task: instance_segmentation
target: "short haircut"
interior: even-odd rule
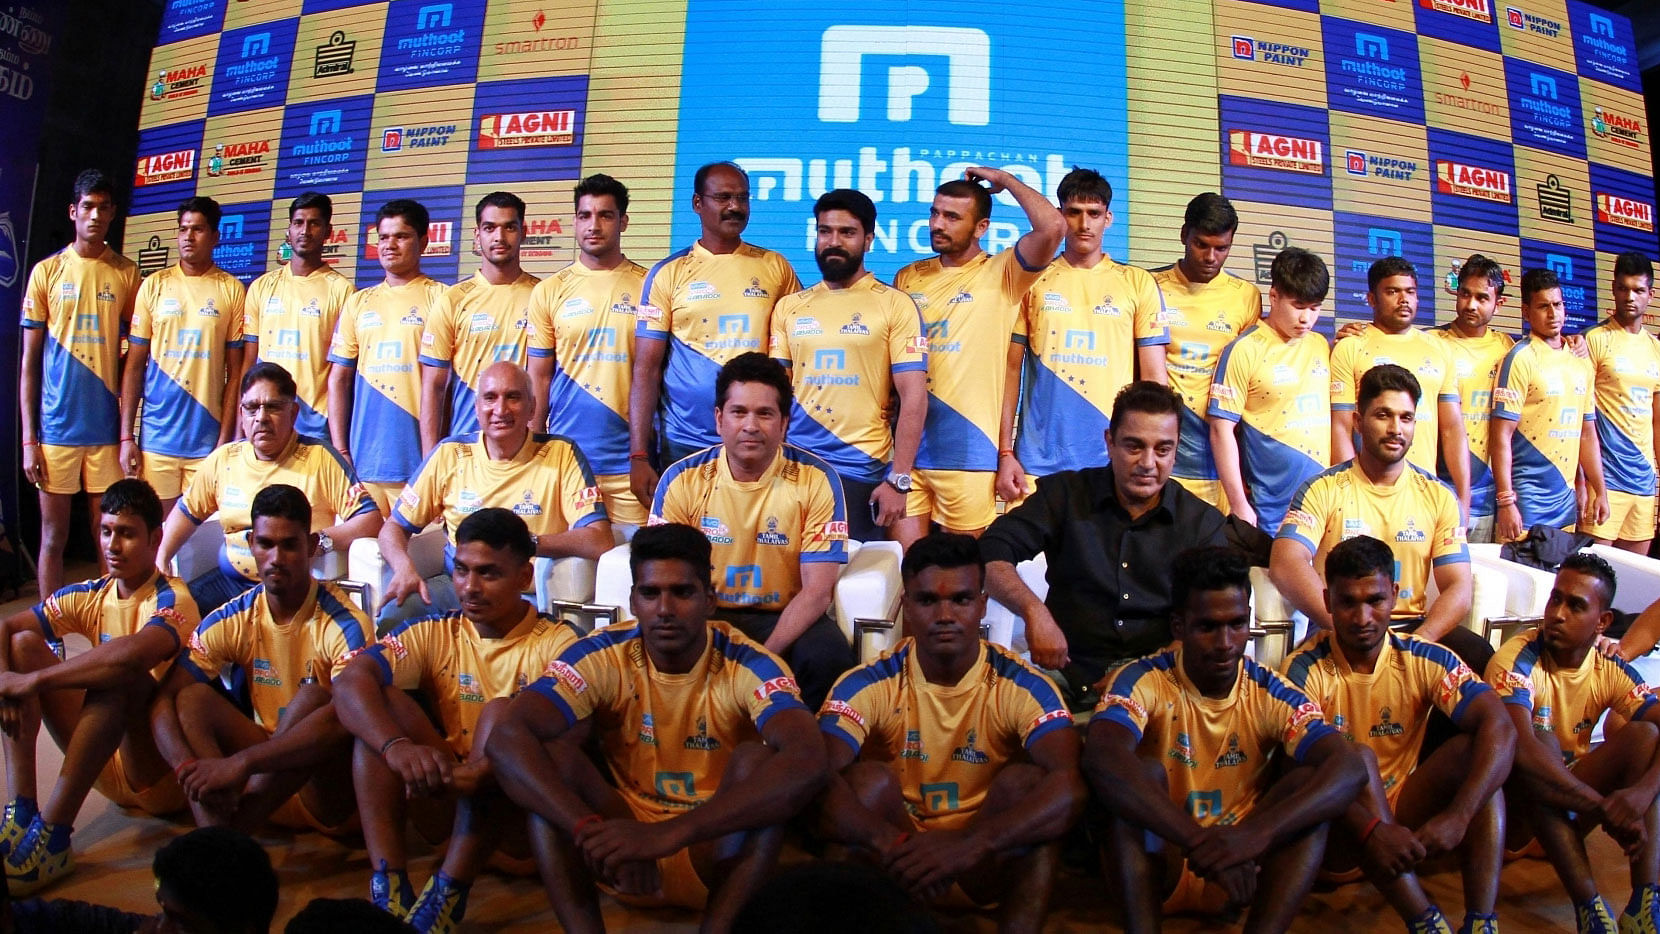
[[[1057,188],[1057,197],[1060,204],[1064,206],[1068,201],[1091,202],[1098,202],[1110,210],[1113,191],[1109,181],[1096,170],[1075,166],[1061,180]]]
[[[526,216],[526,203],[514,193],[503,191],[493,191],[482,197],[475,206],[475,223],[481,223],[484,210],[488,207],[507,208],[516,211],[519,222],[522,224]]]
[[[78,204],[88,194],[99,193],[104,195],[113,203],[118,203],[114,182],[99,169],[86,169],[77,174],[72,187],[72,203]]]
[[[1184,216],[1183,227],[1190,233],[1212,236],[1235,231],[1238,225],[1238,215],[1230,200],[1216,192],[1206,192],[1196,196],[1188,203]]]
[[[973,201],[974,209],[973,221],[977,223],[990,217],[992,209],[991,192],[984,186],[966,179],[953,179],[940,184],[936,189],[936,195],[957,198],[968,198]]]
[[[637,579],[643,564],[649,561],[678,560],[690,565],[701,580],[710,583],[712,570],[712,547],[706,536],[698,529],[682,523],[669,523],[641,527],[630,542],[629,561],[631,575]]]
[[[1140,380],[1124,386],[1114,398],[1110,418],[1110,425],[1118,425],[1124,416],[1132,412],[1156,415],[1174,414],[1179,416],[1181,405],[1180,397],[1166,385],[1148,380]]]
[[[1330,277],[1326,264],[1318,255],[1298,247],[1288,247],[1280,252],[1271,263],[1271,287],[1282,296],[1294,302],[1312,303],[1324,301],[1329,291]]]
[[[311,901],[288,921],[283,934],[415,934],[413,927],[364,899],[318,897]]]
[[[627,214],[629,202],[629,192],[624,184],[611,176],[601,173],[596,173],[581,180],[573,190],[573,207],[578,207],[583,196],[612,196],[619,214]]]
[[[1560,282],[1556,273],[1552,270],[1544,268],[1537,268],[1524,271],[1521,281],[1521,297],[1524,307],[1530,303],[1533,296],[1540,292],[1560,288]]]
[[[951,569],[971,566],[977,568],[983,586],[985,561],[976,539],[968,535],[941,531],[928,534],[916,542],[906,551],[901,564],[901,582],[908,582],[927,568]]]
[[[153,531],[162,527],[164,516],[161,501],[151,485],[142,479],[124,478],[115,482],[104,491],[100,499],[100,514],[107,515],[131,514],[143,521],[147,530]]]
[[[1593,552],[1582,550],[1572,554],[1561,563],[1559,570],[1571,570],[1597,579],[1602,585],[1604,600],[1601,610],[1611,609],[1617,590],[1617,579],[1615,571],[1608,561]]]
[[[1639,252],[1632,251],[1619,254],[1615,258],[1613,269],[1613,277],[1617,279],[1628,276],[1637,275],[1644,277],[1652,287],[1653,281],[1653,267],[1650,258]]]
[[[1364,579],[1380,573],[1393,583],[1395,570],[1395,558],[1393,552],[1385,542],[1368,535],[1360,535],[1341,542],[1328,553],[1325,566],[1326,581]]]
[[[1470,279],[1479,278],[1486,280],[1494,290],[1496,296],[1503,296],[1505,284],[1502,266],[1494,260],[1479,253],[1471,255],[1460,268],[1458,274],[1458,284],[1463,287]]]
[[[748,183],[748,173],[734,161],[717,161],[701,165],[694,174],[694,193],[701,195],[704,191],[705,184],[709,175],[716,170],[724,168],[735,172]]]
[[[221,207],[214,199],[204,196],[197,195],[186,200],[177,207],[177,219],[182,222],[185,213],[196,213],[202,215],[207,221],[210,227],[217,231],[222,215]]]
[[[1173,611],[1185,614],[1192,594],[1233,589],[1238,589],[1250,596],[1250,562],[1242,553],[1225,546],[1202,546],[1185,550],[1175,556],[1171,565]]]
[[[246,394],[254,384],[263,381],[272,383],[280,394],[289,399],[297,399],[297,385],[291,373],[279,364],[268,361],[260,361],[248,369],[243,375],[238,395]]]
[[[814,207],[814,219],[821,219],[824,213],[834,210],[846,211],[859,220],[866,234],[874,233],[877,215],[877,208],[870,198],[862,192],[852,189],[835,189],[827,192],[818,199]]]
[[[390,218],[401,218],[422,237],[428,236],[430,226],[430,215],[428,210],[420,201],[399,198],[386,202],[376,213],[375,221],[376,227],[383,220]]]
[[[1410,276],[1416,283],[1417,275],[1415,266],[1409,261],[1402,257],[1396,256],[1387,256],[1372,263],[1368,271],[1368,292],[1375,291],[1379,284],[1385,279],[1396,276]]]
[[[1357,390],[1356,409],[1363,414],[1378,396],[1388,391],[1406,392],[1412,399],[1415,408],[1423,402],[1421,385],[1412,372],[1396,364],[1380,364],[1368,370],[1362,377]]]
[[[325,222],[332,222],[332,200],[325,194],[314,191],[306,191],[291,201],[288,210],[288,217],[290,222],[298,211],[309,208],[317,208]]]
[[[750,351],[733,358],[720,368],[716,382],[716,408],[723,408],[731,385],[735,383],[764,383],[777,389],[780,412],[788,419],[793,401],[793,388],[788,374],[777,360],[757,351]]]
[[[245,834],[229,828],[212,826],[196,829],[170,841],[154,855],[152,869],[158,889],[165,889],[170,896],[213,923],[214,929],[225,934],[268,931],[278,903],[278,881],[267,854],[257,842]]]
[[[506,549],[521,562],[528,562],[535,556],[536,539],[522,518],[510,510],[497,507],[480,509],[466,517],[458,526],[455,533],[456,547],[473,542],[478,542],[495,549]]]
[[[312,515],[312,508],[304,493],[297,488],[287,484],[273,484],[263,488],[255,495],[250,510],[250,524],[262,517],[286,519],[301,522],[309,531]]]

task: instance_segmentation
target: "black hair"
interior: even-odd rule
[[[204,196],[198,195],[190,198],[181,203],[177,209],[177,220],[182,221],[185,213],[197,213],[203,216],[208,222],[210,227],[217,232],[222,215],[222,210],[219,204],[214,199]]]
[[[112,484],[101,495],[99,508],[102,515],[132,514],[143,521],[148,532],[163,527],[164,513],[160,499],[150,484],[142,479],[124,478]]]
[[[514,193],[503,191],[493,191],[482,197],[475,206],[475,223],[481,223],[484,210],[488,207],[505,208],[516,210],[518,221],[522,224],[526,216],[526,203]]]
[[[211,922],[215,930],[227,934],[268,931],[278,903],[278,881],[267,854],[257,842],[245,834],[229,828],[212,826],[196,829],[170,841],[154,855],[152,866],[157,888]]]
[[[936,189],[936,194],[948,197],[973,199],[974,213],[973,221],[977,223],[990,217],[992,209],[992,200],[990,191],[985,186],[966,179],[953,179],[940,184]]]
[[[1494,260],[1479,253],[1471,255],[1460,268],[1458,274],[1458,283],[1462,286],[1473,278],[1484,278],[1493,289],[1496,297],[1504,294],[1505,284],[1502,266]]]
[[[312,507],[304,493],[297,488],[287,484],[273,484],[263,488],[255,495],[250,510],[250,523],[262,517],[285,519],[299,522],[309,530],[312,516]]]
[[[422,237],[428,236],[430,226],[430,212],[420,201],[400,198],[386,202],[376,213],[375,221],[376,227],[383,220],[390,218],[401,218]]]
[[[1382,281],[1388,278],[1402,275],[1411,277],[1416,284],[1417,274],[1415,266],[1409,261],[1402,257],[1396,256],[1387,256],[1372,263],[1368,271],[1368,292],[1374,291]]]
[[[1174,612],[1185,614],[1192,594],[1234,589],[1242,590],[1248,597],[1251,592],[1249,560],[1241,553],[1225,546],[1202,546],[1184,550],[1175,556],[1171,565],[1172,591],[1172,605]]]
[[[303,209],[310,208],[315,208],[319,210],[324,221],[331,222],[333,207],[331,199],[325,194],[314,191],[305,191],[290,202],[288,216],[291,222],[294,214]]]
[[[729,161],[719,161],[704,164],[697,169],[694,175],[694,193],[700,195],[704,194],[704,186],[709,175],[717,169],[729,169],[735,172],[747,182],[748,174],[742,167],[735,162]]]
[[[272,383],[281,395],[289,399],[297,398],[297,385],[291,373],[279,364],[268,361],[260,361],[252,366],[243,374],[238,395],[246,394],[255,383],[265,381]]]
[[[1651,260],[1642,253],[1633,251],[1619,254],[1615,258],[1612,276],[1616,279],[1628,276],[1637,275],[1644,277],[1652,287],[1653,283],[1653,268]]]
[[[1148,380],[1139,380],[1126,385],[1115,396],[1110,415],[1110,425],[1118,425],[1124,415],[1133,412],[1156,415],[1179,414],[1181,406],[1180,397],[1166,385]]]
[[[1387,391],[1405,392],[1412,398],[1415,409],[1422,401],[1421,385],[1412,372],[1396,364],[1380,364],[1368,370],[1361,379],[1357,391],[1357,411],[1363,414],[1377,397]]]
[[[1210,236],[1236,231],[1238,224],[1238,215],[1230,200],[1216,192],[1206,192],[1194,197],[1187,205],[1184,217],[1183,229],[1187,232]]]
[[[1524,308],[1530,303],[1533,296],[1537,293],[1551,289],[1560,289],[1560,282],[1556,273],[1552,270],[1544,268],[1537,268],[1524,271],[1521,281],[1521,296]]]
[[[495,549],[506,549],[522,562],[528,562],[535,556],[536,540],[523,519],[508,508],[491,507],[481,509],[467,516],[458,526],[455,533],[455,543],[457,547],[472,542],[479,542]]]
[[[985,562],[977,540],[969,535],[941,531],[929,534],[915,542],[905,553],[901,563],[901,582],[908,582],[927,568],[951,569],[971,566],[977,569],[983,586]]]
[[[689,525],[678,523],[647,525],[637,531],[630,543],[629,562],[631,576],[638,578],[642,566],[648,561],[679,560],[691,566],[695,574],[708,583],[712,569],[712,545],[701,531]]]
[[[1280,252],[1272,262],[1271,271],[1272,288],[1285,298],[1295,302],[1309,303],[1324,301],[1329,291],[1330,277],[1326,264],[1318,255],[1298,247],[1288,247]]]
[[[573,194],[573,207],[579,206],[580,200],[585,196],[612,196],[619,214],[627,214],[629,202],[629,192],[625,185],[609,175],[598,173],[584,178],[575,188]]]
[[[1075,166],[1062,178],[1057,187],[1057,199],[1063,207],[1068,201],[1090,202],[1100,202],[1104,208],[1110,209],[1113,192],[1110,182],[1096,170]]]
[[[827,192],[818,199],[814,207],[814,215],[816,219],[821,218],[824,213],[834,210],[842,210],[851,214],[859,220],[866,234],[874,232],[877,215],[877,208],[870,198],[862,192],[852,189],[835,189]]]
[[[1617,590],[1617,579],[1615,571],[1606,559],[1588,550],[1582,550],[1569,555],[1561,564],[1559,570],[1571,570],[1594,578],[1601,582],[1604,600],[1601,610],[1611,609]]]
[[[788,374],[777,360],[757,351],[750,351],[733,358],[720,368],[716,382],[716,408],[723,408],[731,385],[735,383],[763,383],[771,386],[777,391],[780,411],[785,418],[789,417],[793,400],[793,388]]]
[[[1385,542],[1368,535],[1360,535],[1340,542],[1328,553],[1325,565],[1325,576],[1328,583],[1337,580],[1354,580],[1367,578],[1380,573],[1393,583],[1395,570],[1395,558],[1393,552]]]
[[[416,934],[413,927],[364,899],[316,897],[288,921],[283,934]]]
[[[77,174],[72,187],[72,204],[77,204],[89,194],[100,193],[106,196],[112,204],[118,203],[114,182],[104,173],[97,169],[86,169]]]

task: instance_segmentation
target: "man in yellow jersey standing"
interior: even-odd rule
[[[1454,320],[1428,333],[1445,341],[1454,372],[1469,450],[1470,495],[1468,525],[1469,542],[1493,542],[1496,504],[1489,449],[1493,389],[1501,362],[1515,341],[1490,323],[1494,315],[1505,300],[1503,270],[1498,263],[1480,254],[1474,254],[1460,267]],[[1450,482],[1449,473],[1443,468],[1439,475]]]
[[[19,385],[23,474],[38,489],[42,524],[37,570],[39,594],[52,594],[62,585],[63,561],[73,495],[82,490],[95,497],[122,476],[118,446],[124,433],[119,429],[120,343],[130,319],[139,282],[137,266],[103,241],[118,211],[113,183],[101,172],[89,169],[77,175],[68,212],[76,233],[70,245],[34,265],[22,301],[22,352]],[[99,513],[89,510],[95,523]]]
[[[1653,539],[1656,523],[1656,464],[1660,462],[1656,424],[1660,412],[1653,399],[1660,390],[1660,342],[1645,327],[1645,315],[1652,291],[1653,266],[1642,253],[1628,252],[1615,257],[1612,288],[1614,303],[1610,317],[1585,335],[1595,374],[1596,427],[1610,509],[1608,519],[1584,529],[1602,544],[1611,544],[1646,557]]]

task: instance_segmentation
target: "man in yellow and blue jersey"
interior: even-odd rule
[[[1395,553],[1378,538],[1362,534],[1334,546],[1325,562],[1325,605],[1333,624],[1284,662],[1285,677],[1323,709],[1331,726],[1364,750],[1369,780],[1365,790],[1333,830],[1338,844],[1329,847],[1325,867],[1336,874],[1362,868],[1411,930],[1452,934],[1450,923],[1428,899],[1413,870],[1423,862],[1458,850],[1466,892],[1475,897],[1466,904],[1461,934],[1495,934],[1499,877],[1504,855],[1504,799],[1499,791],[1510,771],[1516,737],[1498,697],[1482,679],[1445,647],[1389,629],[1397,590]],[[1458,725],[1458,734],[1432,750],[1423,744],[1431,714],[1438,711]]]
[[[383,205],[376,213],[377,257],[386,276],[382,283],[353,294],[343,310],[329,352],[329,429],[334,448],[351,462],[361,482],[384,516],[422,461],[418,416],[421,393],[419,347],[425,325],[446,287],[422,273],[420,263],[428,241],[429,214],[424,205],[410,199],[396,199]]]
[[[1232,514],[1274,535],[1284,518],[1292,492],[1330,463],[1329,349],[1324,336],[1313,330],[1331,282],[1325,263],[1313,253],[1294,246],[1281,252],[1273,262],[1268,317],[1228,345],[1219,360],[1207,411],[1210,439],[1222,488]]]
[[[770,354],[789,369],[795,394],[788,433],[793,443],[819,456],[835,470],[843,491],[851,539],[862,541],[884,538],[884,530],[906,516],[908,493],[927,408],[927,348],[915,302],[904,293],[882,283],[864,268],[864,257],[873,240],[877,209],[865,194],[848,188],[829,191],[815,203],[816,239],[815,258],[824,278],[820,284],[780,300],[772,318]],[[895,396],[900,407],[896,418],[890,407]]]
[[[1566,317],[1556,273],[1542,268],[1524,271],[1521,286],[1523,313],[1530,335],[1506,354],[1495,382],[1489,448],[1495,480],[1496,539],[1504,543],[1522,538],[1534,524],[1569,529],[1579,522],[1588,528],[1607,519],[1609,504],[1605,489],[1597,431],[1584,428],[1596,419],[1592,365],[1565,348],[1562,328]],[[1576,471],[1583,471],[1586,488],[1583,502],[1576,490]]]
[[[292,254],[288,261],[254,280],[248,288],[245,305],[245,336],[256,361],[276,362],[292,374],[298,388],[299,414],[296,425],[300,434],[326,444],[329,440],[327,395],[329,370],[328,354],[342,308],[354,289],[350,280],[324,261],[324,248],[332,234],[332,201],[322,193],[308,190],[291,201],[285,242]]]
[[[1610,511],[1609,518],[1586,529],[1600,544],[1611,544],[1646,557],[1656,528],[1656,473],[1660,412],[1653,399],[1660,386],[1660,341],[1645,328],[1645,316],[1652,290],[1653,272],[1652,262],[1641,253],[1629,252],[1615,257],[1612,289],[1614,304],[1609,318],[1584,334],[1595,372],[1596,427]]]
[[[691,207],[701,221],[700,239],[653,266],[646,278],[638,311],[634,365],[629,404],[631,486],[640,503],[651,502],[659,474],[656,464],[663,467],[718,441],[718,432],[708,417],[714,403],[710,389],[721,366],[743,352],[767,350],[771,313],[778,300],[801,289],[797,275],[783,255],[742,241],[750,212],[748,175],[733,162],[706,163],[695,172]]]
[[[429,453],[443,437],[479,430],[474,405],[478,379],[492,362],[508,361],[522,368],[528,363],[530,296],[539,279],[522,269],[520,256],[524,232],[525,203],[513,193],[498,191],[487,194],[475,205],[475,245],[483,260],[477,274],[448,289],[427,319],[421,339],[421,375],[420,430],[422,453]]]
[[[1166,370],[1169,384],[1182,397],[1180,444],[1172,476],[1187,489],[1225,513],[1229,510],[1216,471],[1206,418],[1213,379],[1223,348],[1263,317],[1261,290],[1253,283],[1224,271],[1238,225],[1238,216],[1229,199],[1207,191],[1193,198],[1186,207],[1180,235],[1184,255],[1173,264],[1151,271],[1163,301],[1170,342],[1167,347]]]
[[[819,821],[831,841],[862,849],[912,892],[925,900],[939,900],[955,887],[976,905],[998,904],[1000,926],[1007,930],[1040,930],[1058,860],[1058,841],[1082,813],[1087,795],[1078,768],[1079,743],[1071,715],[1052,682],[1011,653],[980,638],[979,627],[985,611],[984,562],[973,537],[937,532],[916,542],[902,561],[903,607],[909,636],[882,658],[845,674],[818,714],[832,774]]]
[[[71,244],[31,268],[22,303],[22,353],[19,388],[23,474],[38,490],[42,521],[36,580],[41,594],[52,594],[63,584],[63,552],[68,537],[72,496],[84,489],[90,496],[100,494],[123,474],[118,460],[119,426],[120,343],[127,330],[139,281],[137,266],[103,241],[118,212],[114,184],[100,172],[88,169],[77,176],[68,213],[76,233]]]
[[[1660,703],[1639,672],[1624,661],[1601,654],[1594,647],[1611,622],[1617,578],[1606,561],[1588,551],[1569,555],[1557,572],[1540,626],[1513,637],[1497,652],[1487,671],[1487,679],[1504,703],[1516,735],[1515,762],[1506,797],[1530,825],[1573,903],[1580,934],[1616,934],[1612,907],[1599,892],[1585,849],[1583,836],[1599,824],[1624,851],[1631,867],[1632,895],[1616,926],[1620,934],[1654,928],[1660,917],[1660,836],[1653,832],[1660,767],[1656,727],[1660,727]],[[1591,749],[1593,730],[1606,711],[1630,721]]]
[[[244,359],[244,285],[214,263],[213,250],[219,239],[220,206],[210,198],[197,196],[182,203],[178,210],[179,263],[150,275],[140,287],[135,306],[122,382],[122,465],[128,476],[143,476],[169,510],[193,478],[202,459],[235,436],[237,395]],[[143,405],[142,425],[137,425],[141,398]]]
[[[576,185],[574,223],[578,255],[571,264],[535,286],[530,303],[529,370],[535,394],[534,428],[571,439],[593,467],[609,519],[627,535],[646,522],[646,505],[632,492],[629,473],[628,414],[637,316],[646,270],[623,255],[621,237],[628,225],[629,192],[622,182],[598,173]]]
[[[566,650],[545,675],[519,694],[491,733],[486,750],[500,786],[532,816],[531,829],[545,855],[543,883],[564,930],[603,931],[598,887],[630,905],[676,905],[702,910],[705,930],[724,930],[769,873],[783,845],[783,825],[812,800],[827,780],[824,747],[789,671],[777,657],[713,615],[717,612],[708,539],[694,526],[667,524],[641,529],[632,542],[630,605],[637,623],[601,629]],[[584,750],[598,746],[610,776],[603,776]],[[719,858],[731,864],[723,873],[712,872]]]
[[[1493,542],[1496,505],[1490,453],[1492,394],[1501,363],[1515,341],[1490,323],[1505,300],[1503,270],[1497,262],[1480,254],[1472,254],[1459,270],[1454,320],[1428,333],[1445,341],[1455,378],[1469,451],[1470,502],[1467,526],[1469,542]],[[1438,476],[1450,483],[1452,478],[1443,467]]]
[[[1084,774],[1108,812],[1103,864],[1109,888],[1124,904],[1127,932],[1159,931],[1161,913],[1249,911],[1247,930],[1286,931],[1314,880],[1327,844],[1328,823],[1340,817],[1366,783],[1366,768],[1360,757],[1324,719],[1321,707],[1280,676],[1245,656],[1251,622],[1249,562],[1227,548],[1186,550],[1174,559],[1175,603],[1170,623],[1178,644],[1117,669],[1102,696],[1086,734]]]

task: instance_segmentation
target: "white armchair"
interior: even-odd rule
[[[222,524],[214,517],[202,522],[172,557],[170,575],[187,582],[217,567],[225,536]],[[311,568],[313,577],[319,580],[342,581],[351,577],[348,558],[344,553],[337,551],[313,558]]]
[[[352,542],[348,548],[347,569],[349,578],[361,584],[361,597],[365,611],[373,617],[378,610],[393,573],[383,556],[377,538],[362,538]],[[445,569],[445,535],[442,527],[434,525],[424,529],[409,539],[408,551],[418,573],[424,578],[443,573]]]

